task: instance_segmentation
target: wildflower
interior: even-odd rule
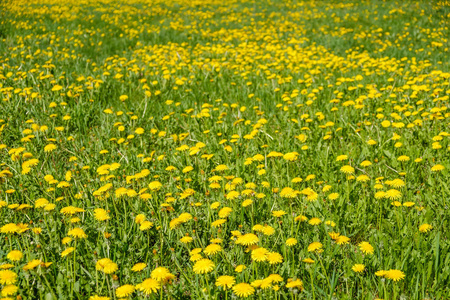
[[[384,198],[386,194],[386,192],[382,191],[378,191],[380,192],[375,193],[375,198],[378,199]]]
[[[47,199],[43,198],[40,198],[35,201],[35,208],[41,208],[46,206],[49,202]]]
[[[153,227],[153,223],[149,221],[143,221],[140,225],[139,229],[141,230],[139,231],[144,231],[149,229]]]
[[[245,268],[246,270],[246,266],[244,265],[238,265],[235,269],[235,270],[237,273],[241,273]]]
[[[318,218],[311,218],[308,223],[311,225],[315,226],[318,225],[319,225],[323,222]]]
[[[398,207],[402,206],[401,202],[397,201],[395,201],[391,202],[392,205],[396,207]]]
[[[190,255],[193,255],[198,254],[202,252],[202,249],[200,248],[195,248],[190,251]]]
[[[389,269],[391,270],[386,271],[385,275],[383,276],[394,281],[398,281],[404,279],[405,275],[402,271],[394,269]]]
[[[255,290],[250,284],[246,283],[240,283],[232,287],[233,292],[239,297],[240,297],[244,298],[254,294]]]
[[[258,243],[259,241],[259,239],[255,234],[249,233],[238,237],[238,239],[234,242],[237,244],[243,245],[245,246],[254,245]]]
[[[150,183],[149,186],[150,190],[153,191],[158,191],[162,186],[162,184],[158,181],[154,181]]]
[[[309,264],[313,264],[315,261],[309,258],[306,258],[301,261]]]
[[[297,240],[294,238],[290,238],[286,240],[285,244],[288,246],[293,246],[297,244]]]
[[[386,184],[387,184],[395,188],[399,188],[405,186],[405,182],[403,180],[396,178],[398,179],[395,179],[391,181],[386,182]]]
[[[269,263],[269,264],[273,265],[275,264],[282,263],[283,259],[282,255],[276,252],[268,252],[266,255],[266,259]]]
[[[282,157],[286,160],[289,161],[293,162],[291,161],[296,161],[298,157],[299,153],[295,152],[289,152],[291,153],[287,153]]]
[[[0,270],[0,284],[5,285],[9,285],[13,284],[17,281],[17,277],[18,277],[16,273],[10,270]]]
[[[135,288],[133,285],[127,284],[122,286],[121,286],[116,289],[115,293],[117,297],[121,298],[130,296],[135,290]]]
[[[13,264],[5,263],[6,264],[1,264],[0,267],[0,269],[10,269],[14,267],[14,266]]]
[[[353,174],[355,170],[355,169],[349,165],[344,165],[346,166],[341,167],[340,171],[343,172],[343,173],[348,175],[349,174]]]
[[[224,171],[229,169],[226,165],[220,164],[222,165],[218,165],[215,169],[217,171]]]
[[[57,149],[57,146],[54,144],[49,144],[45,146],[44,149],[45,152],[51,152],[56,149]]]
[[[211,260],[207,259],[201,259],[194,264],[193,269],[194,273],[199,274],[205,274],[210,272],[214,269],[215,265]]]
[[[259,287],[259,288],[264,289],[270,288],[272,286],[272,282],[270,278],[266,278],[262,280],[261,281]]]
[[[15,233],[19,231],[20,229],[17,225],[13,223],[9,223],[1,227],[0,232],[3,233]]]
[[[374,249],[372,245],[367,242],[361,242],[359,245],[360,250],[365,254],[369,254],[370,255],[374,253]]]
[[[222,251],[222,247],[220,245],[216,244],[210,244],[205,248],[203,252],[207,255],[209,256],[214,255]]]
[[[23,253],[21,251],[17,250],[12,250],[7,254],[7,258],[11,261],[13,261],[13,262],[21,260],[23,257]]]
[[[288,281],[286,285],[287,288],[296,288],[300,290],[301,292],[303,289],[303,282],[299,279],[294,280],[290,279],[288,279]]]
[[[224,241],[220,238],[213,238],[215,239],[211,239],[210,242],[214,244],[220,244]]]
[[[370,178],[366,175],[361,175],[357,177],[356,180],[356,181],[361,182],[365,182],[370,180]]]
[[[144,221],[146,220],[146,218],[144,214],[138,214],[135,218],[135,223],[140,224]]]
[[[75,249],[74,247],[70,247],[68,248],[63,251],[62,250],[61,257],[64,257],[68,255],[74,251]]]
[[[107,211],[101,208],[98,208],[94,210],[94,216],[96,220],[101,221],[105,221],[110,219],[109,215],[108,215]]]
[[[146,263],[138,263],[134,265],[131,269],[131,270],[135,272],[139,272],[143,270],[147,265]]]
[[[106,274],[111,274],[117,271],[118,269],[118,265],[108,258],[104,258],[99,260],[98,260],[96,264],[96,270],[104,272]]]
[[[61,242],[64,246],[65,245],[71,242],[72,240],[72,238],[68,237],[64,237]]]
[[[314,242],[310,244],[307,249],[309,251],[307,252],[312,252],[317,251],[321,249],[322,249],[323,246],[322,243],[318,242]]]
[[[261,247],[252,251],[251,256],[254,261],[259,262],[266,261],[267,259],[267,255],[269,251],[266,249]]]
[[[390,189],[384,194],[384,198],[387,198],[391,200],[396,200],[402,197],[402,193],[399,191],[394,189]]]
[[[267,279],[271,279],[269,280],[273,283],[278,283],[283,281],[283,277],[282,277],[278,274],[272,274],[268,276]]]
[[[233,211],[232,208],[228,207],[225,207],[221,209],[218,213],[219,217],[222,219],[227,218],[231,213]]]
[[[1,295],[4,297],[11,296],[17,293],[17,292],[19,288],[17,286],[10,284],[12,285],[8,285],[4,286],[2,290],[1,291]],[[2,298],[5,299],[12,299],[10,298]]]
[[[157,281],[157,280],[150,278],[148,278],[141,283],[136,285],[136,289],[143,292],[146,295],[151,295],[152,293],[156,293],[161,287],[160,282]]]
[[[37,267],[37,266],[41,265],[42,261],[37,259],[35,259],[31,261],[26,264],[22,269],[26,271],[31,270]]]
[[[348,156],[346,155],[339,155],[336,159],[336,161],[341,161],[349,159],[348,158]]]
[[[282,189],[280,193],[280,197],[285,198],[295,198],[297,196],[297,192],[293,189],[289,187],[286,187]]]
[[[293,183],[299,183],[303,181],[303,179],[299,177],[295,177],[297,178],[294,178],[290,181]]]
[[[341,235],[336,239],[336,243],[339,245],[348,244],[350,240],[351,239],[345,236]]]
[[[252,204],[254,202],[250,199],[246,199],[248,200],[244,200],[241,205],[243,206],[241,207],[246,207]]]
[[[220,227],[222,225],[226,222],[226,219],[219,219],[215,221],[214,220],[211,224],[211,227]]]
[[[434,228],[431,226],[433,225],[427,224],[426,223],[419,226],[419,231],[422,233],[426,233]]]
[[[151,272],[151,278],[156,280],[160,282],[165,282],[174,279],[175,277],[167,268],[163,267],[158,267]]]
[[[82,228],[75,228],[71,230],[69,230],[68,235],[73,237],[76,238],[87,238],[87,235]]]
[[[431,171],[435,172],[439,172],[445,169],[446,168],[442,165],[438,164],[436,165],[434,165],[431,169]]]
[[[355,264],[354,266],[353,264],[352,270],[357,273],[361,273],[365,270],[365,266],[362,264]]]
[[[365,167],[367,167],[373,164],[369,161],[367,160],[366,160],[362,162],[361,161],[360,166]]]
[[[264,225],[261,231],[263,234],[269,236],[274,234],[275,233],[275,229],[272,227],[268,225],[265,226]]]
[[[220,202],[213,202],[210,206],[210,208],[214,210],[215,209],[216,209],[220,206]]]
[[[200,254],[193,254],[195,255],[191,255],[190,260],[190,261],[195,262],[203,258],[204,257]]]
[[[226,199],[229,200],[233,200],[239,197],[240,193],[239,195],[239,192],[235,191],[231,191],[226,195]]]
[[[274,217],[280,217],[286,214],[286,212],[282,210],[278,210],[280,211],[273,211],[272,214]]]
[[[181,238],[180,241],[182,243],[187,244],[192,242],[193,240],[193,238],[189,236],[185,236]]]
[[[231,276],[224,275],[217,278],[215,284],[218,287],[222,287],[225,289],[230,289],[235,283],[235,277]]]
[[[331,200],[336,200],[339,196],[339,194],[337,193],[332,193],[328,195],[328,199]]]
[[[81,208],[70,206],[69,206],[61,209],[60,212],[61,213],[65,215],[69,215],[70,216],[76,214],[74,213],[84,212],[85,210]]]
[[[294,220],[296,222],[301,221],[299,222],[307,221],[308,219],[306,216],[302,215],[295,217]]]

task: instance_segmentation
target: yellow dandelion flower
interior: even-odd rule
[[[215,284],[218,287],[222,287],[225,289],[230,289],[235,283],[235,277],[226,275],[224,275],[217,278]]]
[[[254,234],[250,233],[247,234],[239,236],[235,242],[237,244],[239,244],[244,246],[248,246],[257,244],[259,242],[259,238]]]
[[[347,175],[352,174],[354,173],[355,169],[349,165],[344,165],[346,166],[341,167],[340,171]]]
[[[365,265],[363,264],[356,264],[352,266],[352,270],[357,273],[362,273],[365,269]]]
[[[136,264],[130,269],[134,272],[139,272],[143,270],[147,265],[146,263],[138,263]]]
[[[11,250],[7,255],[7,259],[14,262],[17,261],[21,260],[23,257],[23,253],[21,251],[17,250]]]
[[[167,268],[163,267],[158,267],[152,271],[150,277],[160,282],[166,282],[166,281],[174,279],[175,277]]]
[[[141,283],[136,285],[136,290],[142,291],[145,295],[150,295],[157,292],[161,287],[160,282],[157,281],[157,280],[150,278],[148,278]]]
[[[250,284],[246,283],[240,283],[232,287],[232,289],[235,295],[242,298],[245,298],[254,294],[255,292],[255,290]]]
[[[9,285],[13,284],[17,281],[17,277],[18,277],[16,273],[10,270],[0,270],[0,284],[5,285]]]
[[[419,231],[422,233],[426,233],[434,228],[433,227],[433,226],[429,224],[425,224],[427,223],[420,225],[419,227]]]
[[[391,270],[386,271],[385,275],[383,276],[394,281],[399,281],[405,278],[405,274],[402,271],[394,269],[389,269]]]
[[[285,243],[287,246],[293,246],[297,244],[297,240],[294,238],[288,238]]]
[[[203,251],[206,255],[211,256],[216,254],[222,251],[222,247],[220,245],[216,244],[211,244],[207,246]]]
[[[75,249],[74,247],[70,247],[61,252],[61,257],[64,257],[68,255],[74,251]]]
[[[307,252],[312,252],[317,251],[321,249],[322,249],[323,246],[322,243],[318,242],[314,242],[310,244],[307,249],[309,251]]]
[[[253,250],[252,251],[251,256],[254,261],[258,262],[262,262],[267,260],[267,255],[269,251],[267,249],[260,247]]]
[[[372,254],[374,253],[374,249],[372,245],[370,243],[366,242],[361,242],[359,245],[360,250],[365,254],[373,255]]]
[[[82,228],[75,228],[71,230],[69,230],[68,235],[75,238],[87,238],[87,235]]]
[[[211,260],[207,259],[203,259],[199,260],[194,264],[193,269],[194,273],[199,274],[205,274],[210,272],[214,269],[215,265]]]
[[[341,245],[348,244],[350,242],[350,238],[349,238],[345,236],[341,235],[336,239],[336,243],[339,245]]]
[[[128,284],[120,286],[116,289],[115,293],[117,297],[122,298],[130,296],[135,290],[135,287],[132,285]]]
[[[266,256],[268,262],[272,265],[280,263],[284,262],[283,261],[283,256],[280,254],[276,252],[268,252]]]
[[[445,167],[443,165],[439,164],[435,165],[431,168],[431,171],[435,172],[439,172],[445,169]]]

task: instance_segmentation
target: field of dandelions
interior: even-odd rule
[[[303,1],[241,0],[4,0],[0,5],[0,299],[92,299],[393,299],[450,299],[450,112],[449,1]]]

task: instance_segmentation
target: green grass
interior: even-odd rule
[[[159,267],[166,267],[174,277],[160,285],[149,297],[169,299],[232,299],[238,295],[236,284],[252,283],[250,299],[446,299],[450,292],[449,204],[450,200],[449,122],[449,4],[444,1],[421,2],[369,1],[61,1],[7,1],[0,5],[0,161],[0,268],[10,269],[18,277],[7,281],[8,272],[0,270],[1,295],[26,299],[97,299],[95,295],[118,299],[128,283],[132,300],[146,297],[141,285]],[[256,262],[251,248],[236,243],[237,234],[255,233],[259,238],[257,245],[284,257],[281,263]],[[214,255],[200,254],[215,264],[208,274],[195,274],[191,250],[206,247],[220,237],[222,251]],[[235,288],[225,289],[214,284],[222,274],[235,277]],[[400,270],[406,277],[397,281],[374,274],[381,270]],[[106,257],[118,266],[116,271],[106,274],[97,262]],[[154,225],[142,231],[135,217],[142,214]],[[74,228],[81,228],[87,236],[63,241]],[[173,222],[184,212],[193,218],[175,227]],[[53,263],[24,270],[24,266],[34,260]],[[20,250],[24,258],[11,262],[10,250]],[[102,222],[93,211],[102,208],[110,218]],[[368,242],[373,248],[373,254],[362,252],[360,242]],[[396,190],[402,193],[396,200],[379,193]],[[321,242],[323,251],[307,251],[313,242]],[[229,216],[218,216],[224,206],[233,209]],[[259,231],[256,225],[271,226],[273,233]],[[137,273],[130,269],[139,262],[147,266]],[[354,173],[345,175],[340,168],[352,165]],[[83,209],[77,213],[63,214],[71,206]],[[362,274],[351,270],[357,264],[365,265]],[[427,233],[418,230],[424,223],[433,226]],[[283,277],[281,282],[269,281],[273,273]],[[221,227],[211,226],[217,219],[227,219]],[[184,244],[179,239],[190,235],[194,241]],[[302,286],[288,287],[295,279],[301,279]],[[297,245],[287,246],[285,241],[295,237]],[[257,280],[264,279],[269,288],[262,289]],[[335,238],[336,233],[349,238],[349,242]],[[297,153],[292,162],[282,155]],[[239,264],[247,267],[241,273],[234,270]],[[71,247],[75,250],[64,257],[60,254]],[[155,181],[163,184],[159,189],[151,190]],[[57,147],[51,151],[43,150],[50,143]],[[282,210],[287,214],[277,217],[272,213]],[[254,201],[247,207],[241,205],[246,199]],[[227,171],[216,170],[219,165],[227,165]],[[293,189],[292,195],[285,196],[288,187]],[[433,172],[436,165],[444,168]]]

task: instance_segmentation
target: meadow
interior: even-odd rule
[[[423,1],[127,0],[8,0],[0,2],[0,299],[264,299],[450,299],[450,114],[449,1]]]

